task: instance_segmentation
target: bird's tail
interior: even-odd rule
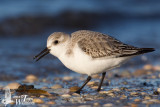
[[[137,48],[133,49],[130,50],[130,49],[124,51],[127,52],[119,56],[120,57],[133,56],[142,54],[154,51],[156,50],[153,48]]]
[[[153,48],[139,48],[137,54],[141,54],[151,52],[156,50]]]

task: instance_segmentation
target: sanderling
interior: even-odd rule
[[[101,86],[103,82],[106,72],[107,71],[119,66],[132,57],[138,55],[145,53],[154,51],[154,48],[139,48],[129,45],[125,44],[114,38],[105,34],[104,34],[97,32],[86,30],[82,30],[74,32],[70,35],[62,32],[56,32],[52,34],[48,37],[47,43],[47,47],[41,52],[33,58],[37,61],[49,53],[59,58],[60,60],[65,66],[73,71],[83,74],[87,74],[88,76],[87,80],[84,83],[76,92],[79,93],[82,89],[92,78],[91,76],[94,74],[102,73],[102,77],[99,85],[97,91],[101,91]]]

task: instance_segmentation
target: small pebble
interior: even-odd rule
[[[160,88],[157,88],[157,91],[160,92]]]
[[[126,99],[127,97],[127,96],[123,94],[120,98],[121,99]]]
[[[39,107],[50,107],[47,105],[42,105]]]
[[[34,101],[32,102],[39,104],[43,104],[44,102],[42,99],[36,98],[32,100]]]
[[[98,103],[94,103],[93,106],[96,107],[101,105]]]
[[[99,91],[100,94],[105,94],[109,92],[106,91]]]
[[[31,98],[35,98],[37,96],[30,96]]]
[[[126,78],[127,76],[127,78],[131,77],[131,72],[126,70],[125,72],[124,70],[121,74],[121,76]]]
[[[107,95],[109,93],[113,93],[115,91],[111,90],[106,91]]]
[[[141,95],[147,95],[147,93],[143,92],[141,92]]]
[[[51,105],[56,104],[54,101],[51,101],[47,102],[47,104]]]
[[[130,95],[132,96],[136,96],[140,94],[137,92],[131,92]]]
[[[160,71],[160,66],[155,66],[154,69],[156,71]]]
[[[45,98],[47,96],[41,95],[40,94],[40,98]]]
[[[86,84],[90,86],[95,84],[95,82],[93,81],[91,81]]]
[[[90,105],[78,105],[80,106],[76,106],[79,107],[93,107]]]
[[[74,92],[78,90],[80,87],[76,86],[72,86],[74,87],[70,87],[70,92]]]
[[[106,94],[113,97],[116,96],[112,93],[111,93]]]
[[[118,88],[115,88],[111,90],[115,91],[120,91],[120,89]]]
[[[116,100],[117,104],[118,103],[122,102],[120,100]]]
[[[136,102],[140,102],[141,100],[137,98],[138,99],[133,100]]]
[[[150,99],[149,101],[156,103],[160,103],[160,100],[156,99]]]
[[[61,78],[59,77],[54,77],[54,80],[57,81],[61,80]]]
[[[21,85],[18,83],[11,83],[9,84],[5,87],[9,87],[11,89],[19,89],[17,88]]]
[[[73,78],[74,77],[66,76],[62,78],[64,79],[63,80],[67,81],[71,81]]]
[[[104,99],[104,97],[97,97],[97,99]]]
[[[98,89],[98,86],[92,86],[94,87],[90,87],[93,89]]]
[[[153,104],[155,102],[150,101],[146,100],[148,101],[142,101],[142,103],[145,103],[147,105]]]
[[[119,89],[124,90],[129,90],[125,87],[122,87]]]
[[[72,96],[68,94],[62,94],[64,95],[60,95],[65,98],[70,98]]]
[[[142,101],[142,103],[146,103],[145,104],[149,101],[144,100],[146,101]]]
[[[133,75],[137,77],[140,76],[147,74],[147,71],[143,69],[140,69],[135,71],[134,70]]]
[[[148,96],[145,96],[144,99],[146,100],[150,100],[152,98]]]
[[[153,68],[153,66],[149,64],[145,65],[144,65],[143,69],[146,70],[152,70]]]
[[[35,75],[29,74],[31,75],[26,76],[25,81],[31,83],[32,83],[38,80],[38,79]]]
[[[132,102],[131,107],[138,107],[138,105],[133,103]]]
[[[154,75],[151,76],[152,79],[156,79],[157,77]]]
[[[54,89],[58,89],[62,88],[62,86],[58,84],[53,85],[51,88]]]
[[[96,74],[91,77],[94,78],[99,79],[100,78],[99,74]]]
[[[88,101],[92,101],[94,99],[92,98],[86,98],[83,100]]]
[[[113,104],[111,103],[106,103],[108,104],[104,104],[103,107],[113,107]]]
[[[47,82],[47,79],[44,78],[43,80],[42,78],[42,82]]]
[[[74,96],[80,96],[80,94],[76,93],[71,94]]]

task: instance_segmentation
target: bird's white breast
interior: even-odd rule
[[[105,72],[103,71],[109,70],[118,66],[131,57],[127,57],[111,58],[93,58],[86,54],[76,45],[73,50],[73,53],[70,55],[65,54],[65,53],[60,56],[59,57],[59,58],[61,61],[65,66],[73,71],[83,74],[87,74],[90,75]]]

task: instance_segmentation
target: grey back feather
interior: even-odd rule
[[[79,47],[87,54],[93,58],[110,57],[115,57],[128,56],[133,54],[137,52],[138,52],[139,48],[135,47],[125,44],[114,38],[104,34],[97,32],[90,31],[86,30],[79,30],[81,31],[77,31],[71,34],[72,36],[72,43],[76,43],[77,42]]]

